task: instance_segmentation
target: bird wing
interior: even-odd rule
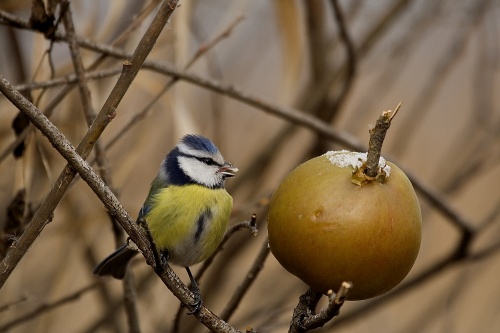
[[[153,199],[154,197],[160,190],[169,186],[168,182],[163,179],[159,175],[152,181],[148,195],[143,205],[140,210],[138,215],[137,222],[142,218],[146,216],[149,212],[153,203]]]

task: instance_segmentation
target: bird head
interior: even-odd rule
[[[238,170],[229,163],[225,161],[218,149],[210,140],[202,136],[189,134],[183,137],[181,140],[167,156],[162,164],[162,169],[160,172],[160,177],[164,178],[167,183],[176,185],[197,184],[211,188],[223,188],[226,177],[233,177]]]

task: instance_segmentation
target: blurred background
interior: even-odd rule
[[[398,288],[388,294],[371,300],[345,303],[339,316],[317,332],[500,332],[500,216],[500,89],[499,0],[412,1],[388,0],[320,1],[209,0],[181,1],[148,58],[155,63],[166,64],[233,87],[278,109],[286,108],[314,116],[361,147],[367,147],[369,132],[381,112],[403,104],[387,135],[382,154],[407,172],[415,183],[423,214],[423,239],[416,265]],[[351,144],[326,139],[315,131],[251,104],[181,80],[166,89],[171,77],[149,67],[140,71],[100,140],[110,185],[131,216],[136,216],[163,157],[185,133],[199,133],[212,139],[227,159],[240,169],[239,175],[226,184],[235,201],[231,225],[257,215],[259,234],[255,237],[246,229],[234,235],[200,281],[205,304],[219,314],[246,275],[266,241],[266,203],[284,176],[301,162],[332,149],[355,149]],[[48,224],[0,291],[0,332],[127,332],[122,283],[112,279],[98,279],[91,274],[92,267],[116,247],[109,215],[94,194],[78,176],[56,209],[52,222]],[[67,43],[51,41],[28,25],[34,1],[1,0],[0,5],[0,73],[25,94],[76,146],[88,130],[78,89],[68,89],[67,76],[75,73]],[[65,161],[38,131],[30,131],[24,142],[26,147],[13,150],[16,132],[26,128],[16,108],[0,94],[0,200],[1,258],[25,226],[65,166]],[[161,1],[75,1],[70,2],[77,36],[98,46],[81,48],[82,64],[94,77],[89,79],[92,108],[98,112],[115,84],[124,59],[102,55],[98,47],[112,46],[131,55],[155,14]],[[261,332],[286,332],[299,297],[308,287],[285,271],[269,253],[262,270],[228,322],[238,328],[252,327]],[[170,331],[180,304],[140,257],[133,262],[140,325],[143,332]],[[198,332],[207,330],[183,309],[179,332]],[[58,33],[65,33],[56,1],[45,1],[47,14],[54,13]],[[61,78],[58,85],[42,88],[29,84],[46,82]],[[184,270],[175,268],[184,282],[188,280]]]

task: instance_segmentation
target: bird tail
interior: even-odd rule
[[[122,279],[124,278],[129,261],[139,252],[130,248],[125,244],[107,257],[92,270],[93,274],[100,276],[112,276],[118,279]]]

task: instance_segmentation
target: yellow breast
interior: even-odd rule
[[[170,262],[182,266],[190,266],[206,259],[213,253],[223,238],[229,219],[232,207],[232,197],[223,189],[211,189],[197,185],[188,185],[184,186],[170,186],[160,190],[153,197],[151,209],[145,217],[158,250],[168,250]]]

